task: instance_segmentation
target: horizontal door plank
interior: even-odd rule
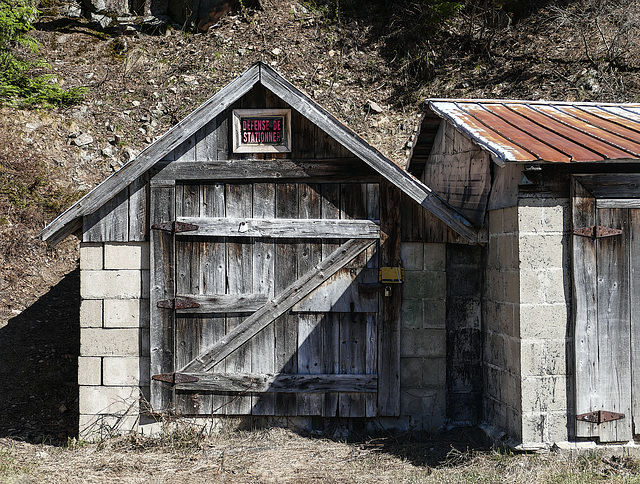
[[[195,358],[182,368],[179,372],[190,372],[207,371],[241,346],[283,314],[362,252],[376,242],[375,240],[366,240],[350,239],[300,278],[286,288],[269,302],[263,306],[232,330],[219,341],[205,349],[202,354]]]
[[[603,208],[628,208],[633,209],[640,208],[640,198],[621,198],[612,199],[606,198],[608,199],[600,199],[596,200],[596,205],[598,209]]]
[[[215,373],[195,372],[184,375],[199,378],[197,382],[176,383],[176,390],[199,390],[229,392],[250,392],[261,393],[265,392],[284,393],[322,393],[331,392],[370,393],[377,391],[377,375],[371,374],[315,374],[305,375],[283,374],[269,374]]]
[[[377,239],[380,235],[379,221],[366,220],[312,219],[298,219],[280,218],[276,219],[256,218],[210,218],[178,217],[177,221],[198,226],[197,230],[184,232],[183,235],[194,236],[192,235],[226,237],[290,238],[322,238]]]
[[[200,307],[192,308],[177,309],[177,314],[223,313],[254,312],[268,302],[268,296],[265,294],[225,294],[205,295],[179,294],[177,298],[186,299],[198,303]]]
[[[208,180],[257,179],[276,179],[322,177],[336,177],[359,176],[376,173],[365,165],[356,157],[350,158],[322,160],[310,162],[309,160],[233,160],[209,161],[171,162],[160,168],[153,178],[157,181],[165,180],[202,181]]]

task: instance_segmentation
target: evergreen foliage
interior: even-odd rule
[[[34,28],[32,23],[37,17],[38,11],[32,0],[0,0],[0,104],[23,105],[41,105],[47,107],[54,105],[75,103],[82,99],[85,91],[83,88],[63,89],[56,83],[51,75],[33,75],[32,70],[37,67],[47,67],[46,63],[42,60],[30,61],[18,52],[23,48],[37,55],[38,50],[38,43],[28,32]]]

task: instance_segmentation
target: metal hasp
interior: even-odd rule
[[[157,307],[160,308],[172,309],[176,310],[181,309],[200,308],[200,304],[196,302],[185,299],[179,298],[171,299],[157,301]]]
[[[175,372],[173,373],[166,373],[164,374],[152,375],[152,379],[157,381],[161,381],[174,384],[193,382],[198,382],[199,378],[192,376],[180,373]]]
[[[165,222],[154,224],[152,225],[152,229],[164,231],[174,233],[179,233],[193,231],[197,230],[200,226],[177,221],[172,221],[170,222]]]
[[[600,424],[607,422],[621,419],[625,418],[625,414],[599,410],[575,416],[577,420]]]
[[[404,267],[379,267],[379,282],[382,284],[398,284],[403,283],[404,279]]]
[[[614,229],[606,227],[600,226],[591,226],[573,230],[573,234],[576,235],[595,239],[620,235],[624,232],[619,229]]]

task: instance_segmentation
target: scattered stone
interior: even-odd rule
[[[80,147],[88,145],[94,142],[93,138],[90,134],[86,133],[82,133],[72,139],[71,144]]]
[[[270,52],[274,55],[277,56],[281,55],[282,51],[280,48],[275,48]]]
[[[97,24],[101,29],[105,29],[111,25],[112,20],[109,16],[93,13],[91,13],[91,21]]]
[[[125,163],[130,161],[134,159],[137,155],[139,153],[135,150],[129,147],[125,147],[123,150],[123,159]]]
[[[26,123],[25,128],[29,131],[34,131],[42,126],[42,124],[37,122],[28,122],[30,123]]]
[[[238,49],[237,53],[242,56],[243,54],[244,56],[247,52],[247,49],[241,48],[239,49]]]
[[[103,149],[102,147],[101,153],[102,155],[109,158],[114,156],[117,154],[117,150],[114,146],[110,145],[106,145]]]
[[[379,114],[383,112],[383,109],[376,102],[371,100],[367,100],[365,107],[366,107],[367,111],[373,114]]]

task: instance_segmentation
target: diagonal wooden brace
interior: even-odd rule
[[[351,239],[342,245],[314,268],[285,289],[280,294],[264,305],[220,340],[214,344],[205,349],[203,353],[184,366],[179,372],[200,372],[209,370],[288,310],[327,280],[359,254],[375,243],[377,239]]]

